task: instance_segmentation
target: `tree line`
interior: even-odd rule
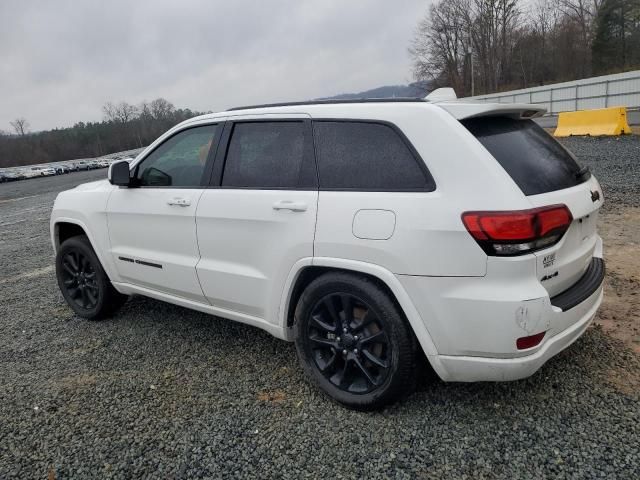
[[[640,0],[436,0],[418,25],[409,52],[413,60],[414,75],[418,81],[431,87],[452,86],[460,97],[535,86],[640,68]],[[178,108],[162,97],[152,101],[134,105],[125,102],[104,104],[102,122],[76,123],[73,127],[30,133],[28,120],[21,117],[10,123],[14,133],[0,132],[0,167],[30,164],[97,156],[147,145],[173,125],[200,113]]]
[[[630,70],[640,67],[640,0],[461,0],[440,0],[432,4],[423,20],[419,23],[409,50],[413,60],[414,76],[419,80],[432,81],[432,87],[451,86],[459,96],[467,96],[523,88]]]
[[[91,158],[115,152],[146,146],[171,127],[182,121],[201,114],[187,109],[179,109],[165,99],[159,98],[152,101],[134,105],[125,102],[104,104],[103,109],[104,119],[99,122],[80,122],[69,128],[61,128],[45,131],[30,133],[28,121],[24,118],[18,118],[10,124],[13,130],[12,134],[0,132],[0,167],[18,166],[81,158]]]

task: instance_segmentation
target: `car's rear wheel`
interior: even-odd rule
[[[407,394],[415,384],[417,346],[415,337],[401,312],[393,300],[381,286],[366,277],[344,273],[328,273],[314,280],[304,292],[296,308],[294,332],[299,360],[309,378],[324,392],[338,402],[354,409],[367,410],[376,409],[388,404]]]
[[[76,314],[87,319],[96,320],[108,317],[112,314],[126,301],[127,297],[116,291],[102,267],[87,237],[82,235],[69,238],[62,243],[56,255],[56,274],[59,287],[66,301]]]

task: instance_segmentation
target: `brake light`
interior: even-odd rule
[[[523,254],[551,246],[560,240],[569,227],[573,219],[570,210],[564,205],[553,205],[553,206],[517,211],[490,211],[466,212],[462,214],[462,221],[469,232],[488,255],[510,256]]]

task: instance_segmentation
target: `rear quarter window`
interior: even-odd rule
[[[435,189],[435,184],[423,162],[396,129],[384,123],[361,121],[314,121],[314,133],[320,188],[330,190],[383,191],[431,191]]]
[[[511,177],[525,195],[534,195],[569,188],[584,182],[589,178],[588,171],[582,170],[573,155],[532,120],[520,120],[503,117],[479,117],[462,120],[461,123],[475,136]]]

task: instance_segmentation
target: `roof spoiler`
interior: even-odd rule
[[[468,118],[490,116],[504,116],[517,119],[528,119],[543,116],[547,109],[539,105],[519,103],[490,103],[478,101],[466,101],[463,99],[459,101],[443,102],[437,105],[446,110],[457,119],[460,120]]]
[[[485,102],[481,100],[467,99],[466,98],[458,99],[453,88],[447,87],[437,88],[423,99],[431,103],[436,103],[442,108],[446,110],[457,119],[460,120],[467,118],[487,116],[504,116],[517,119],[526,119],[539,117],[545,114],[547,109],[538,105],[519,103],[495,103]]]

